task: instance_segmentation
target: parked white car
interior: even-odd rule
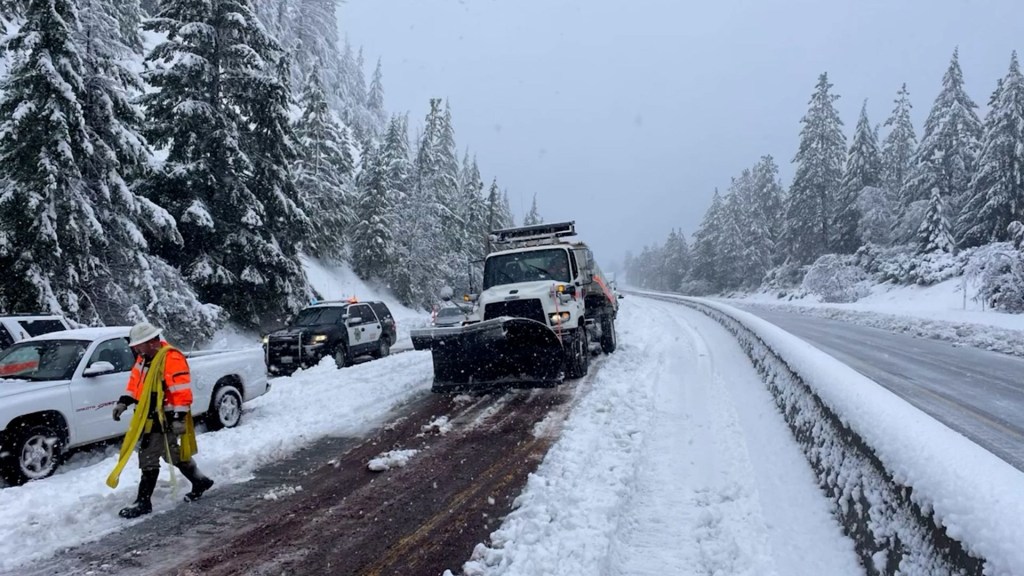
[[[66,450],[123,436],[130,421],[130,413],[117,422],[112,419],[112,408],[125,389],[135,358],[127,345],[128,327],[78,329],[51,333],[21,341],[0,353],[0,474],[8,483],[17,484],[50,476],[60,464],[62,455]],[[269,387],[262,349],[256,347],[242,350],[187,352],[192,377],[193,415],[204,416],[210,429],[236,426],[240,421],[243,403],[266,393]]]

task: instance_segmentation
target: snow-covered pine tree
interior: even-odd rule
[[[952,252],[954,247],[949,220],[946,214],[945,201],[938,188],[934,188],[930,197],[925,217],[917,233],[918,253]]]
[[[307,246],[310,253],[319,257],[341,258],[345,251],[346,239],[356,218],[353,208],[355,200],[351,193],[353,166],[348,130],[336,122],[328,105],[319,73],[315,69],[307,76],[301,100],[302,116],[294,123],[299,155],[296,167],[296,185],[310,219],[311,233]]]
[[[516,225],[514,214],[512,210],[507,189],[504,189],[502,193],[501,208],[501,215],[500,220],[502,228],[508,228],[515,227]]]
[[[865,187],[877,187],[881,184],[882,174],[882,162],[876,135],[868,119],[865,100],[848,153],[843,177],[835,203],[830,247],[833,252],[844,254],[853,254],[861,245],[861,214],[859,206],[859,197]]]
[[[689,273],[691,262],[690,250],[684,232],[672,229],[663,249],[664,261],[663,284],[662,289],[673,291],[679,290],[684,280]]]
[[[842,124],[834,103],[840,96],[831,93],[832,84],[828,80],[827,72],[819,76],[815,91],[810,101],[808,113],[802,118],[801,142],[794,161],[797,165],[793,182],[790,188],[786,210],[784,240],[787,254],[793,262],[807,264],[812,262],[825,253],[833,235],[831,223],[837,193],[842,179],[844,162],[846,154],[846,140],[842,130]]]
[[[382,65],[380,59],[378,59],[372,78],[367,96],[367,108],[370,114],[375,121],[377,133],[383,133],[387,120],[387,116],[384,107],[384,95]]]
[[[1013,52],[1008,74],[1002,79],[992,97],[990,109],[985,121],[985,129],[977,171],[971,183],[971,194],[956,223],[961,246],[975,246],[990,242],[1009,240],[1008,226],[1015,221],[1024,220],[1024,77],[1021,73],[1016,52]]]
[[[385,145],[368,151],[364,158],[364,168],[359,177],[359,196],[356,208],[356,223],[354,227],[352,256],[354,270],[361,277],[367,279],[389,279],[393,274],[396,254],[395,229],[395,190],[390,180],[392,158],[388,156],[394,151]]]
[[[150,152],[140,132],[144,116],[131,99],[142,90],[141,79],[124,64],[134,52],[129,43],[138,36],[137,30],[125,35],[116,18],[117,8],[98,0],[79,0],[81,24],[76,34],[81,50],[85,93],[82,100],[83,116],[93,151],[83,165],[82,173],[96,220],[102,226],[104,244],[97,247],[94,255],[98,262],[95,278],[84,290],[98,321],[107,324],[126,324],[147,320],[164,327],[175,341],[190,342],[207,340],[218,325],[219,309],[215,306],[201,304],[178,271],[156,256],[149,254],[147,235],[180,247],[182,241],[172,217],[162,208],[134,192],[131,185],[147,176]]]
[[[475,156],[470,158],[467,151],[460,176],[461,213],[466,225],[466,238],[467,256],[471,262],[479,262],[487,255],[488,209],[483,196],[483,183]]]
[[[767,255],[767,269],[782,262],[784,257],[779,247],[784,229],[785,201],[785,191],[779,178],[779,169],[771,155],[765,155],[751,170],[752,190],[751,209],[755,211],[753,226],[749,239],[752,249],[759,253],[757,261],[764,262],[764,256]]]
[[[904,203],[929,199],[933,189],[938,188],[951,214],[959,213],[976,169],[976,159],[983,128],[976,112],[977,106],[965,91],[963,76],[956,49],[944,77],[942,89],[936,99],[925,123],[922,139],[914,157],[912,173],[907,184],[909,188]]]
[[[704,217],[700,226],[695,234],[691,252],[692,259],[690,272],[691,280],[701,283],[705,286],[701,291],[715,292],[721,290],[723,286],[723,277],[721,265],[721,255],[722,235],[725,231],[725,223],[724,204],[716,188],[713,197],[712,202]]]
[[[913,166],[913,161],[917,146],[917,140],[910,114],[912,108],[906,84],[903,84],[894,101],[895,106],[890,116],[883,125],[891,128],[883,141],[881,150],[883,171],[882,184],[902,213],[912,200],[906,197],[906,185]]]
[[[150,184],[151,194],[176,217],[185,243],[184,249],[165,249],[163,253],[183,270],[203,299],[222,305],[239,324],[254,326],[302,306],[310,291],[297,261],[297,242],[305,230],[305,216],[296,204],[289,164],[294,159],[287,113],[289,96],[279,74],[280,49],[255,18],[248,0],[223,0],[213,5],[196,0],[165,0],[156,19],[147,20],[144,28],[167,37],[147,55],[149,83],[160,90],[144,95],[152,143],[167,150],[167,159]]]
[[[523,226],[530,226],[544,223],[544,219],[540,214],[538,210],[536,192],[532,198],[531,207],[525,215],[523,219]]]
[[[77,12],[70,0],[32,0],[26,9],[24,23],[6,46],[17,58],[0,96],[0,261],[6,280],[0,284],[0,308],[10,311],[48,311],[92,319],[96,315],[91,303],[82,299],[83,291],[96,277],[98,247],[104,243],[102,226],[97,221],[82,173],[92,149],[82,111],[85,88],[82,78],[83,64],[72,32],[79,26]]]

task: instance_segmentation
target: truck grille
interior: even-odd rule
[[[525,318],[547,324],[543,308],[540,301],[536,299],[523,299],[492,303],[485,305],[484,320],[487,320],[503,316]]]
[[[268,354],[272,359],[284,356],[291,356],[297,359],[300,355],[299,338],[296,336],[285,336],[283,337],[270,337],[268,340]]]

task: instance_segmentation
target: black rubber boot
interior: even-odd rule
[[[199,499],[208,490],[213,486],[214,481],[204,475],[199,470],[195,462],[191,461],[179,463],[178,468],[187,479],[191,482],[192,490],[183,497],[186,502],[191,502]]]
[[[120,510],[119,515],[124,518],[129,519],[136,518],[152,512],[151,498],[158,480],[159,474],[159,469],[155,470],[144,470],[139,484],[137,501],[132,505],[124,508]]]

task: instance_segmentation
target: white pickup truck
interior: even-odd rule
[[[46,334],[18,342],[0,353],[0,476],[13,485],[50,476],[60,464],[62,455],[69,449],[124,436],[132,413],[115,422],[112,417],[112,407],[125,390],[135,358],[127,345],[129,326],[69,330]],[[262,348],[255,347],[242,350],[187,352],[192,377],[193,415],[204,416],[210,429],[236,426],[240,421],[243,403],[266,393],[269,388]]]

